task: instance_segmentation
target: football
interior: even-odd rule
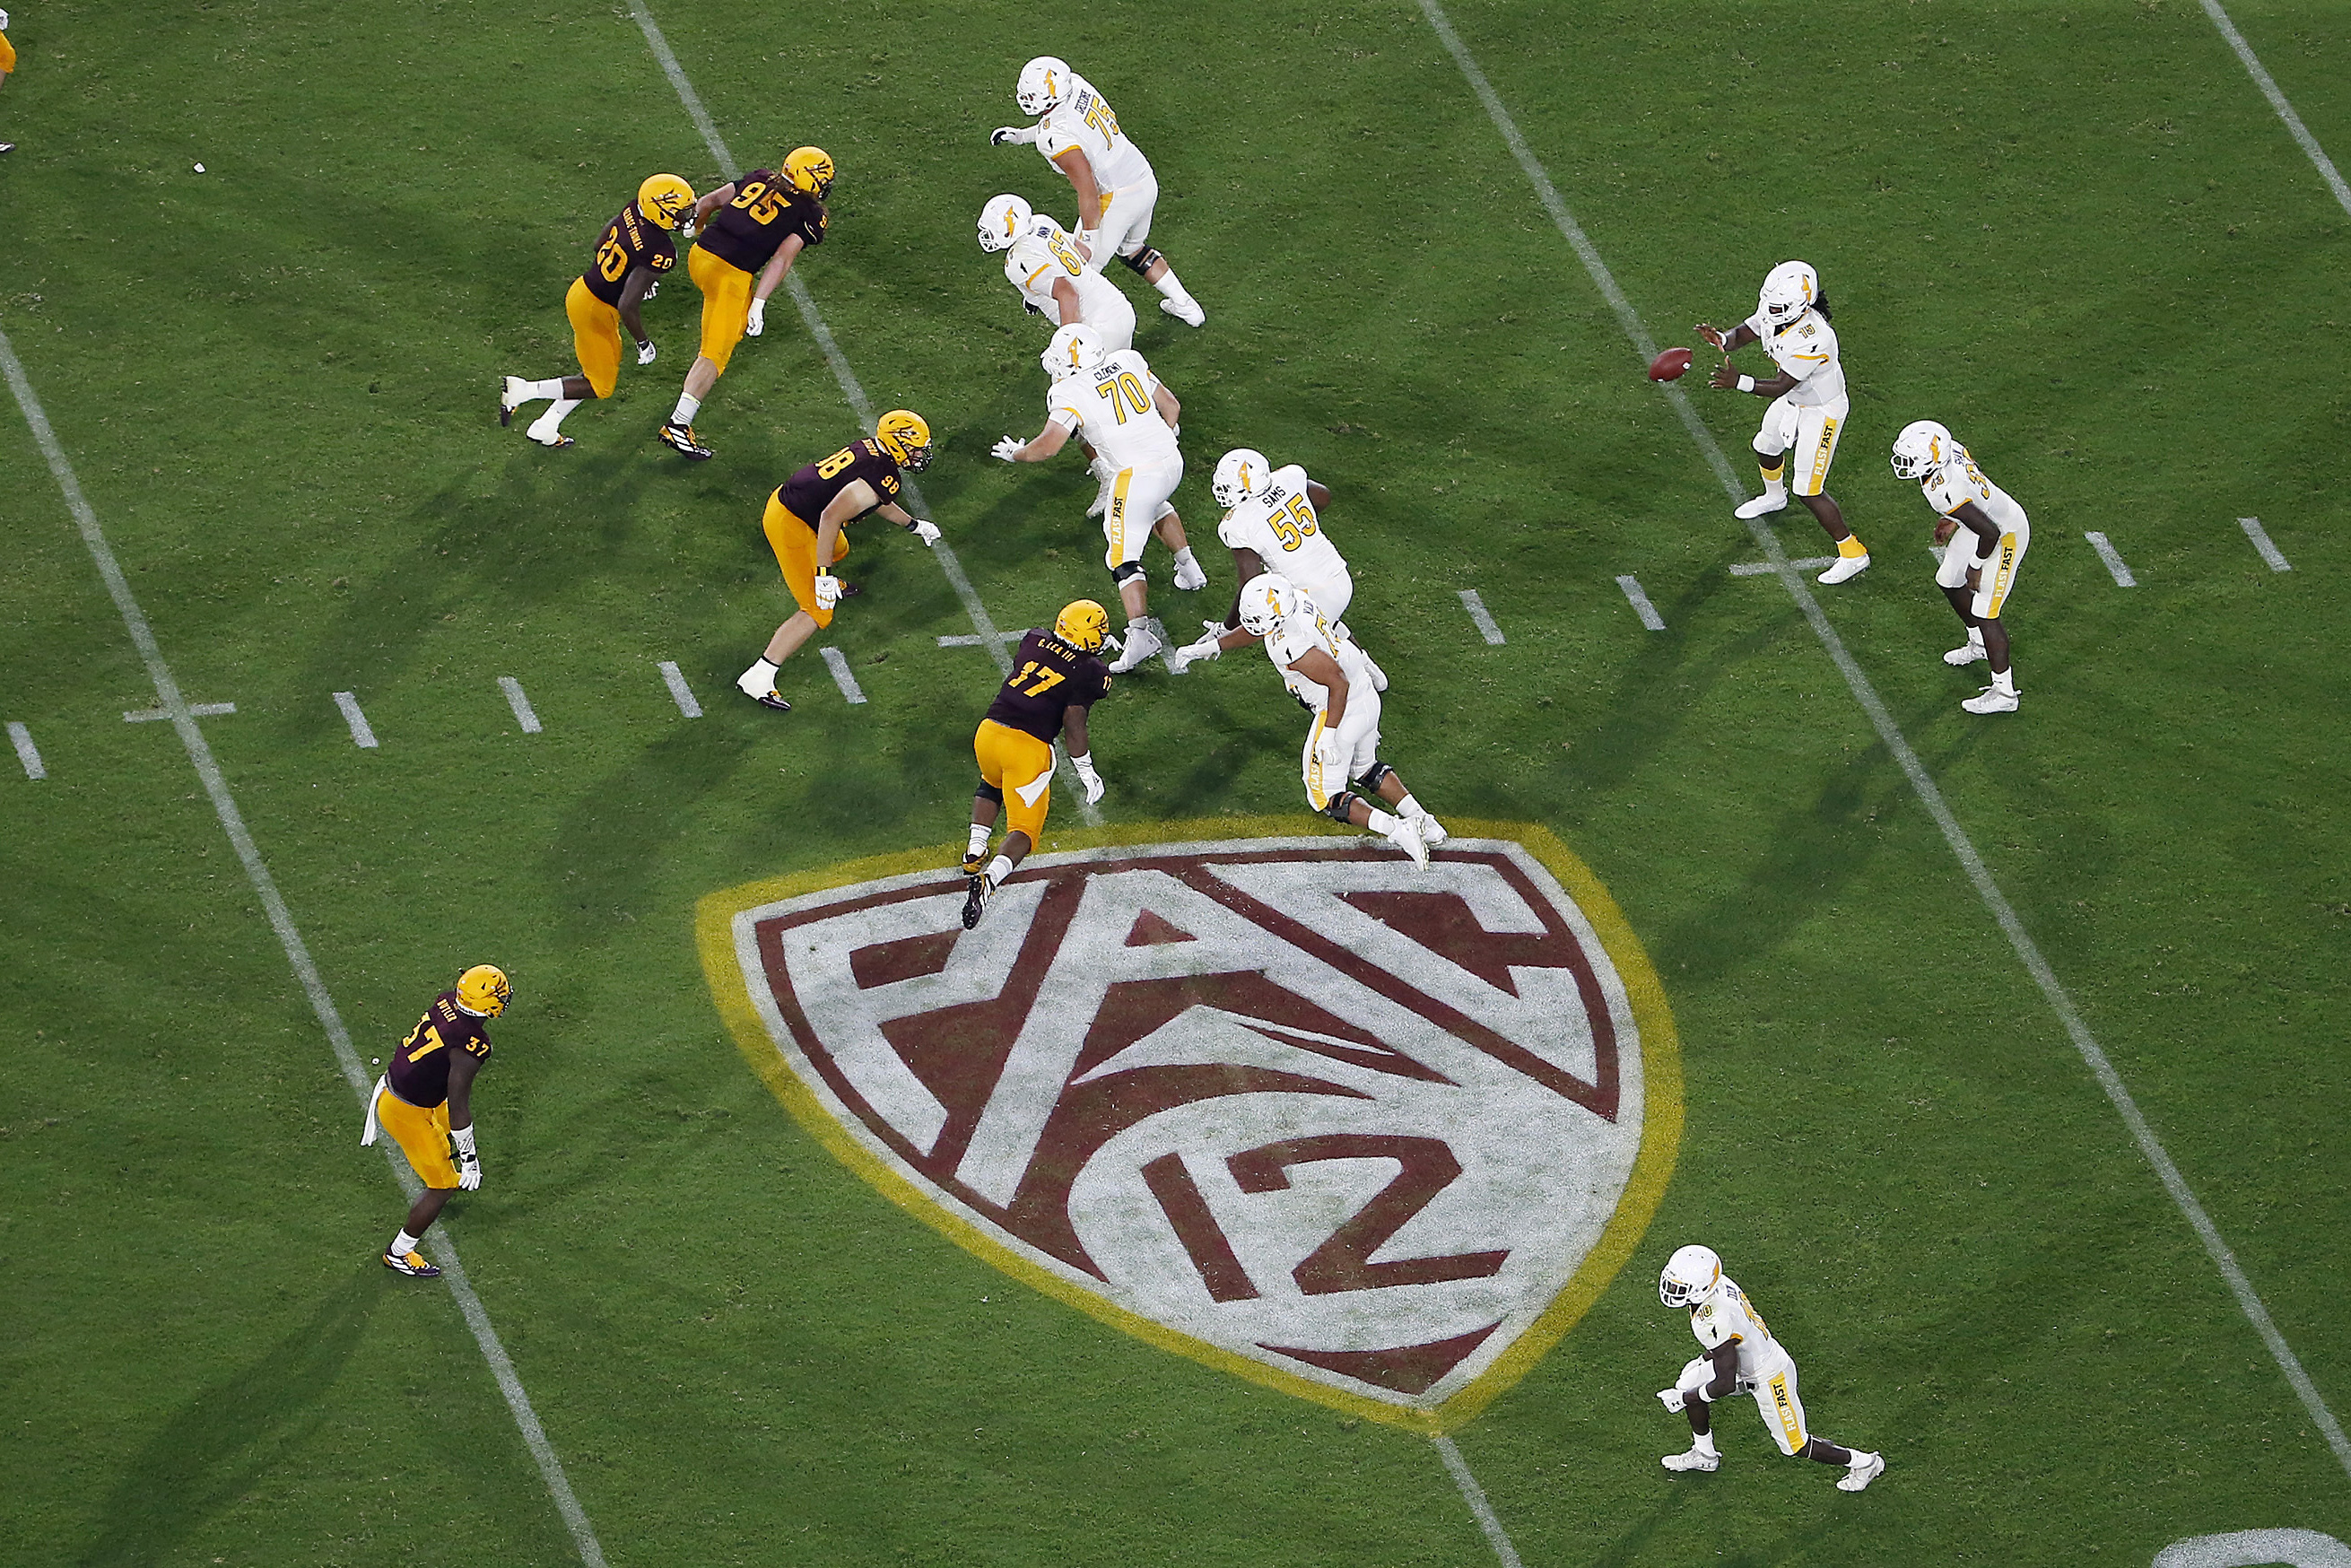
[[[1648,371],[1649,379],[1655,382],[1671,382],[1678,379],[1689,370],[1693,358],[1692,350],[1677,346],[1664,350],[1652,362]]]

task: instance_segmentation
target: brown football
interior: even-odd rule
[[[1689,370],[1693,360],[1692,350],[1682,346],[1665,350],[1652,361],[1647,374],[1653,382],[1670,382],[1677,380]]]

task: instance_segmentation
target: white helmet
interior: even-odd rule
[[[1270,477],[1270,461],[1255,449],[1238,448],[1228,452],[1219,461],[1212,479],[1212,493],[1218,505],[1229,508],[1266,487]]]
[[[1792,325],[1817,298],[1820,291],[1817,276],[1811,265],[1799,261],[1788,261],[1776,266],[1767,276],[1759,293],[1759,313],[1774,330]]]
[[[1048,348],[1040,356],[1040,363],[1048,375],[1055,380],[1093,369],[1103,358],[1105,346],[1100,332],[1081,322],[1060,327],[1054,334]]]
[[[1039,57],[1029,60],[1023,68],[1018,79],[1015,98],[1024,115],[1041,116],[1061,106],[1071,94],[1074,76],[1065,61],[1056,57]]]
[[[1699,1306],[1712,1297],[1721,1282],[1720,1258],[1711,1249],[1699,1244],[1681,1247],[1670,1257],[1659,1278],[1660,1301],[1668,1308],[1688,1308]]]
[[[1963,452],[1946,427],[1932,420],[1919,420],[1904,426],[1893,444],[1891,465],[1897,478],[1925,482]]]
[[[1269,635],[1299,609],[1299,592],[1289,580],[1280,574],[1269,572],[1254,577],[1239,591],[1239,624],[1253,636]]]
[[[1006,193],[993,197],[985,204],[977,221],[977,240],[982,250],[992,254],[1007,250],[1034,219],[1030,204],[1016,194]]]

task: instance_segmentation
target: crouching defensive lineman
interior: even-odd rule
[[[1102,799],[1105,785],[1091,763],[1088,712],[1111,688],[1113,676],[1098,654],[1108,628],[1107,612],[1094,600],[1078,600],[1062,607],[1050,632],[1031,629],[1023,637],[1011,669],[975,734],[974,747],[982,781],[974,798],[964,873],[971,881],[962,919],[967,930],[977,925],[991,895],[1039,841],[1047,814],[1055,760],[1052,742],[1066,729],[1071,762],[1091,804]],[[987,845],[999,812],[1008,809],[1009,829],[995,859],[987,859]]]
[[[1658,1291],[1664,1306],[1688,1311],[1691,1329],[1705,1353],[1685,1364],[1674,1385],[1656,1395],[1667,1411],[1686,1414],[1694,1436],[1690,1449],[1665,1457],[1660,1463],[1671,1472],[1714,1471],[1720,1462],[1711,1428],[1713,1404],[1739,1394],[1751,1394],[1782,1454],[1845,1468],[1837,1488],[1856,1492],[1866,1488],[1886,1468],[1880,1453],[1851,1450],[1808,1433],[1794,1361],[1771,1334],[1736,1283],[1723,1275],[1719,1255],[1705,1246],[1690,1245],[1676,1250],[1661,1273]]]
[[[436,1278],[442,1270],[416,1251],[422,1238],[455,1190],[477,1190],[483,1177],[470,1103],[470,1087],[492,1049],[482,1021],[501,1015],[512,993],[507,977],[496,967],[477,964],[465,971],[455,988],[437,997],[395,1051],[390,1067],[371,1095],[361,1145],[373,1145],[380,1131],[389,1132],[425,1187],[381,1257],[386,1268],[411,1277]]]

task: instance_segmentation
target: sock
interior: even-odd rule
[[[1014,862],[1006,855],[998,854],[991,860],[987,869],[986,875],[990,886],[1000,886],[1014,870]]]
[[[1694,1436],[1694,1447],[1697,1451],[1704,1455],[1719,1457],[1713,1435],[1709,1433]]]
[[[689,425],[699,410],[700,399],[681,393],[674,409],[671,422],[675,424]]]
[[[1397,812],[1407,819],[1417,818],[1426,814],[1415,797],[1408,791],[1397,804]]]
[[[1188,304],[1194,302],[1173,269],[1169,267],[1153,285],[1165,298],[1179,304]]]
[[[421,1241],[421,1237],[412,1236],[403,1228],[396,1235],[387,1249],[388,1253],[394,1257],[402,1257],[416,1249]]]
[[[529,382],[526,385],[526,397],[532,399],[560,399],[563,393],[563,378],[553,378]]]
[[[1993,689],[2003,695],[2014,696],[2016,693],[2012,669],[1992,673]]]
[[[1784,461],[1779,457],[1759,463],[1759,469],[1768,494],[1777,497],[1784,497]]]
[[[1190,567],[1196,564],[1192,549],[1187,546],[1175,551],[1175,560],[1179,567]]]
[[[754,695],[763,695],[773,689],[775,677],[780,666],[762,656],[738,678],[738,687]]]
[[[970,826],[967,854],[971,858],[977,860],[986,852],[990,835],[990,829],[976,823]]]
[[[1980,650],[1984,646],[1980,627],[1970,626],[1968,635],[1968,643],[1972,648]]]
[[[1836,541],[1840,557],[1845,559],[1855,559],[1866,556],[1867,551],[1856,536],[1850,534],[1843,539]]]
[[[550,405],[529,428],[528,434],[535,438],[544,440],[558,435],[563,419],[580,405],[580,400],[559,400]]]
[[[1371,806],[1366,802],[1369,814],[1368,827],[1370,831],[1384,835],[1395,831],[1400,825],[1399,819],[1374,806]]]

